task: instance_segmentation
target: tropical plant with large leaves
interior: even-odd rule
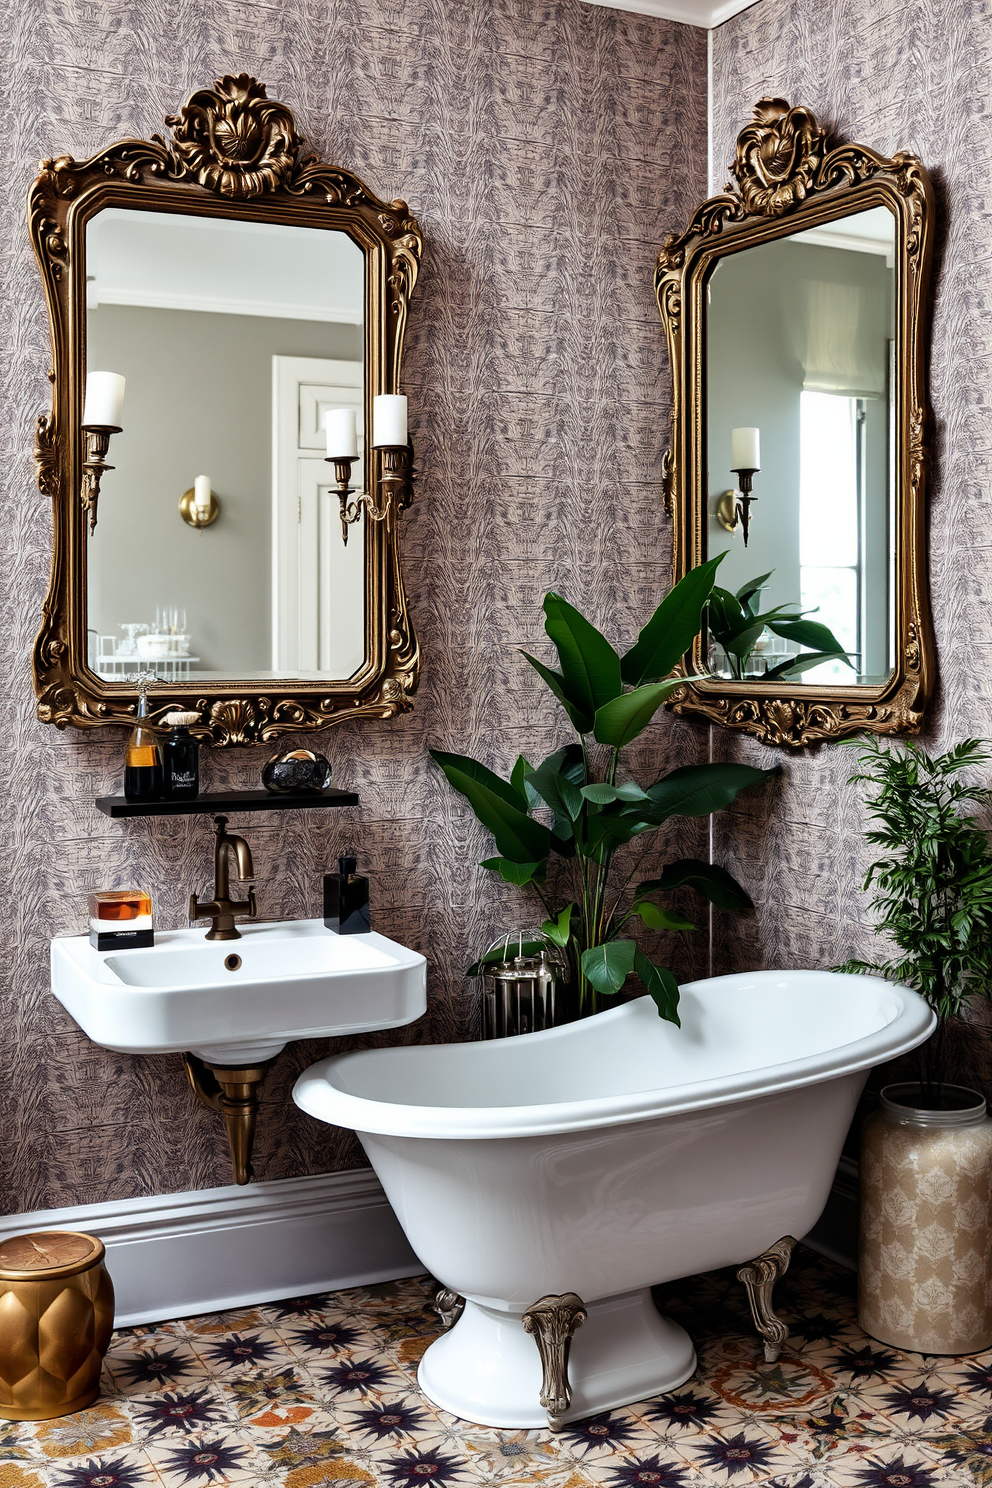
[[[709,634],[723,649],[734,680],[744,680],[752,652],[765,629],[806,649],[778,663],[762,674],[762,680],[793,677],[826,661],[839,661],[851,668],[852,663],[834,633],[824,623],[807,618],[816,610],[801,610],[796,602],[781,604],[763,612],[758,609],[763,587],[772,576],[773,570],[746,582],[736,593],[714,586],[707,602],[706,617]]]
[[[432,749],[433,758],[494,838],[497,854],[480,865],[512,884],[534,888],[547,914],[543,932],[564,951],[570,964],[580,1017],[597,1010],[599,996],[617,995],[635,973],[665,1018],[678,1024],[678,986],[670,969],[651,959],[638,943],[634,927],[681,933],[696,927],[666,901],[678,891],[690,887],[719,908],[741,911],[753,907],[745,890],[721,867],[695,858],[672,861],[656,876],[636,881],[649,849],[637,851],[634,840],[656,833],[675,817],[702,817],[729,806],[741,791],[775,772],[735,763],[714,763],[677,768],[644,786],[624,776],[622,752],[641,734],[682,679],[672,673],[698,633],[721,555],[687,573],[662,601],[629,650],[623,655],[575,608],[554,592],[544,598],[545,627],[558,656],[559,670],[523,652],[563,708],[578,737],[536,765],[521,754],[507,781],[471,757]]]

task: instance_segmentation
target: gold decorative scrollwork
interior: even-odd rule
[[[684,684],[668,700],[673,711],[748,733],[775,747],[797,748],[862,731],[893,734],[918,732],[935,681],[935,655],[928,599],[925,526],[929,420],[925,375],[935,203],[928,174],[918,159],[903,152],[888,159],[859,144],[827,148],[826,135],[810,111],[778,99],[762,99],[738,139],[731,172],[737,185],[699,205],[683,234],[669,236],[659,254],[654,284],[672,365],[672,444],[661,462],[664,501],[673,518],[674,578],[678,580],[705,557],[707,503],[703,393],[705,382],[705,290],[719,257],[879,205],[893,212],[897,235],[895,511],[897,565],[894,578],[895,666],[887,682],[870,686],[823,686],[704,679],[703,643],[697,639]]]
[[[274,190],[291,179],[301,142],[291,110],[267,97],[265,86],[245,74],[218,79],[214,88],[195,91],[178,115],[167,116],[166,122],[173,130],[173,150],[187,173],[194,174],[199,185],[229,198],[252,198]]]
[[[801,107],[791,108],[783,99],[763,98],[755,107],[753,120],[739,135],[731,171],[738,184],[744,208],[748,214],[779,217],[803,201],[812,188],[822,163],[825,135],[808,109]]]
[[[398,390],[408,306],[419,274],[423,237],[404,200],[380,201],[357,176],[306,153],[290,108],[268,97],[263,83],[243,74],[224,77],[193,93],[178,113],[166,117],[173,139],[121,140],[82,162],[65,155],[43,160],[29,197],[29,231],[43,277],[53,341],[52,410],[37,419],[35,457],[39,491],[52,498],[54,534],[51,577],[33,660],[39,719],[62,728],[133,724],[136,696],[127,686],[107,683],[88,668],[86,646],[86,545],[81,504],[83,445],[80,424],[84,378],[85,223],[108,206],[201,213],[255,221],[288,221],[350,233],[364,251],[368,266],[366,375],[368,394]],[[419,650],[407,606],[400,558],[397,501],[384,521],[370,523],[366,538],[366,661],[361,673],[344,683],[284,681],[261,695],[245,683],[163,683],[154,693],[155,711],[196,708],[204,719],[203,734],[216,745],[253,744],[359,717],[386,718],[411,707],[419,670]],[[369,498],[381,509],[385,494],[378,470],[372,469]]]

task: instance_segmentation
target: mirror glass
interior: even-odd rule
[[[762,579],[750,606],[755,615],[778,611],[778,617],[740,632],[729,649],[715,640],[719,617],[710,626],[709,671],[720,678],[784,677],[799,684],[878,684],[889,678],[894,669],[894,404],[895,218],[885,206],[852,214],[721,257],[707,282],[705,437],[708,465],[707,555],[727,551],[716,582],[733,595]],[[758,430],[759,454],[746,548],[740,520],[731,530],[738,479],[733,472],[732,431]],[[824,638],[786,619],[802,612],[815,624],[826,626],[849,662],[836,657],[809,665],[797,659]]]
[[[366,650],[364,519],[352,527],[344,544],[332,466],[325,461],[324,413],[331,407],[355,409],[360,449],[350,484],[364,490],[365,322],[365,254],[346,232],[185,214],[112,208],[96,214],[86,225],[86,367],[125,375],[123,432],[113,436],[100,492],[98,522],[87,549],[88,663],[101,678],[120,681],[138,669],[154,670],[164,681],[285,678],[346,679],[362,668]],[[179,501],[205,475],[217,504],[217,519],[199,528],[184,520]]]

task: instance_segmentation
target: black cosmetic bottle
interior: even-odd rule
[[[330,873],[324,876],[324,923],[327,928],[342,934],[367,933],[370,929],[370,902],[368,877],[357,875],[357,860],[355,856],[346,855],[338,859],[338,873]]]
[[[166,798],[184,800],[195,799],[199,791],[199,745],[197,739],[189,733],[189,725],[199,722],[199,712],[175,711],[165,715],[163,721],[171,731],[162,748],[163,757],[164,789]]]

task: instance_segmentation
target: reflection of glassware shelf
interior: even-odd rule
[[[167,657],[143,658],[117,656],[99,656],[94,669],[99,677],[112,681],[124,680],[139,665],[145,669],[154,671],[161,680],[171,682],[185,680],[190,676],[191,665],[200,661],[199,657],[190,655]]]

